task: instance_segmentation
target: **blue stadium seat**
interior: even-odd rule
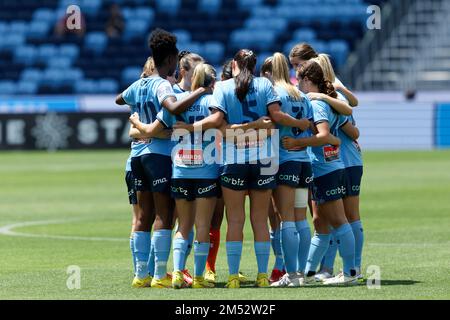
[[[118,91],[119,86],[116,80],[114,79],[107,78],[103,78],[98,81],[98,92],[103,93],[117,93]]]
[[[25,38],[24,34],[20,33],[19,34],[15,33],[9,33],[9,32],[3,36],[0,37],[0,51],[5,50],[13,50],[18,47],[24,44],[25,42]]]
[[[314,49],[316,52],[321,53],[326,53],[328,52],[328,48],[327,44],[323,41],[319,40],[315,41],[310,42],[310,44]]]
[[[270,29],[275,31],[280,32],[285,30],[287,26],[287,22],[286,19],[280,18],[273,18],[269,19],[256,17],[257,18],[252,18],[247,20],[245,24],[246,28],[252,31],[263,30]]]
[[[189,31],[181,29],[176,29],[178,30],[173,30],[172,33],[176,35],[178,43],[187,43],[191,41],[191,35]]]
[[[253,17],[264,18],[272,18],[274,15],[274,8],[273,8],[266,6],[259,6],[252,9],[252,13]]]
[[[149,21],[143,20],[129,20],[126,24],[124,36],[123,36],[125,40],[129,40],[135,38],[140,38],[146,34],[149,28]]]
[[[53,44],[44,44],[42,45],[41,45],[38,51],[38,53],[39,61],[44,62],[45,62],[57,56],[58,52],[57,47]]]
[[[294,40],[298,40],[298,42],[308,42],[313,40],[316,39],[316,35],[315,31],[309,28],[300,28],[295,31],[292,38]]]
[[[97,93],[98,90],[96,81],[89,79],[81,79],[83,80],[76,81],[74,87],[76,93]]]
[[[17,47],[14,52],[14,61],[20,63],[24,65],[32,65],[35,63],[38,53],[37,49],[34,46],[30,45],[26,45],[18,47]]]
[[[23,21],[21,21],[15,20],[17,21],[12,21],[9,26],[9,32],[19,34],[25,34],[28,30],[29,27],[27,22]]]
[[[32,21],[30,24],[29,28],[27,31],[27,35],[29,38],[36,39],[42,39],[46,37],[49,31],[51,26],[50,22],[46,21]]]
[[[345,62],[349,53],[349,47],[346,41],[342,40],[333,40],[328,43],[328,51],[333,58],[336,63],[338,67],[342,66]]]
[[[64,82],[67,83],[73,83],[74,81],[78,81],[83,79],[84,78],[84,74],[82,70],[78,68],[71,68],[64,70]]]
[[[59,55],[71,58],[72,60],[76,59],[79,55],[79,49],[76,45],[72,44],[62,44],[59,49]]]
[[[186,43],[181,43],[177,44],[177,48],[178,47],[180,51],[185,50],[202,55],[203,53],[203,47],[200,43],[194,42],[184,42]]]
[[[259,6],[263,3],[263,0],[237,0],[237,1],[239,8],[244,9],[252,9]]]
[[[0,96],[3,95],[10,95],[15,94],[16,90],[16,86],[14,82],[13,81],[5,80],[4,81],[0,81]]]
[[[72,66],[72,59],[69,57],[59,56],[57,56],[47,61],[47,65],[49,68],[60,69],[66,69]]]
[[[18,82],[17,85],[17,93],[20,94],[27,94],[31,95],[32,94],[36,94],[38,90],[38,86],[37,82],[33,81],[26,79],[28,80],[23,80]]]
[[[48,86],[57,87],[61,86],[63,82],[65,76],[61,69],[45,69],[43,75],[43,79],[42,77],[41,83]]]
[[[86,35],[84,45],[86,49],[96,54],[102,54],[106,47],[108,42],[108,38],[104,32],[94,31],[95,32],[91,32]]]
[[[214,14],[218,12],[222,4],[222,0],[200,0],[198,5],[198,9],[201,11],[206,12],[210,14]]]
[[[81,6],[81,11],[86,14],[89,15],[93,16],[97,13],[100,8],[102,4],[102,0],[83,0]]]
[[[56,20],[55,11],[51,9],[47,8],[39,8],[35,11],[34,12],[32,18],[33,21],[37,21],[51,23],[55,21]]]
[[[0,33],[3,34],[4,34],[9,31],[9,24],[5,22],[1,21],[0,22]]]
[[[137,80],[142,72],[142,68],[140,67],[132,66],[134,67],[129,66],[131,67],[126,67],[122,72],[122,74],[121,79],[122,83],[126,84],[127,86],[132,84],[133,82]]]
[[[155,16],[154,10],[148,7],[139,7],[134,10],[135,19],[140,19],[149,21],[150,24],[152,24]]]
[[[223,44],[221,42],[213,41],[209,41],[211,42],[206,42],[203,47],[203,51],[202,52],[204,57],[209,63],[214,64],[221,63],[222,61],[225,49]]]
[[[181,2],[180,0],[156,0],[156,6],[158,10],[159,11],[174,15],[176,15],[178,12],[180,8]]]
[[[24,69],[21,74],[20,77],[21,80],[24,81],[28,80],[34,82],[40,82],[43,78],[43,72],[38,69],[32,68],[26,68],[28,69]]]

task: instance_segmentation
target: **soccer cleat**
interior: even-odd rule
[[[330,272],[323,270],[325,271],[321,271],[315,275],[316,281],[321,282],[327,279],[333,278],[334,277],[332,273],[328,273]]]
[[[270,277],[270,282],[273,283],[279,281],[281,278],[285,273],[284,271],[277,269],[273,269],[273,270]]]
[[[356,277],[352,276],[348,276],[343,273],[339,273],[338,275],[332,278],[326,279],[323,282],[324,285],[353,285],[358,283],[358,281]]]
[[[258,273],[255,285],[258,287],[269,287],[270,285],[269,279],[267,273]]]
[[[286,274],[282,276],[280,280],[271,284],[271,287],[297,287],[301,286],[304,281],[304,277],[302,273],[292,272],[294,273],[286,273]]]
[[[151,286],[152,278],[153,277],[149,276],[143,279],[140,279],[136,277],[135,276],[132,283],[132,287],[137,288],[142,288],[149,287]]]
[[[239,280],[241,283],[245,283],[248,282],[248,277],[245,275],[244,275],[240,270],[238,274]]]
[[[357,267],[356,270],[356,277],[355,275],[356,279],[360,282],[363,282],[364,281],[364,277],[362,273],[361,272],[360,268]]]
[[[227,284],[224,286],[227,288],[233,289],[238,288],[240,288],[240,285],[239,276],[236,274],[232,275],[230,275]]]
[[[167,275],[166,277],[159,279],[153,278],[151,285],[152,288],[171,288],[172,286],[172,280]]]
[[[209,282],[202,276],[197,276],[193,278],[192,288],[198,289],[199,288],[214,288],[215,285],[214,284]]]
[[[205,274],[205,280],[211,283],[216,283],[216,273],[211,270],[207,270]]]
[[[192,285],[193,279],[188,270],[186,269],[184,270],[182,270],[183,275],[184,279],[184,281],[187,287],[190,287]]]
[[[172,275],[172,287],[175,289],[180,289],[184,287],[185,285],[183,272],[179,271],[174,271]]]

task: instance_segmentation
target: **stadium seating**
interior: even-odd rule
[[[210,63],[219,68],[226,59],[233,56],[237,49],[247,47],[259,54],[258,67],[268,55],[275,51],[281,51],[287,54],[294,45],[300,42],[310,42],[317,51],[331,54],[333,63],[338,70],[344,65],[350,51],[354,49],[356,39],[362,36],[367,4],[364,0],[239,0],[232,1],[213,0],[45,0],[41,1],[0,1],[0,89],[2,94],[98,93],[112,93],[122,90],[139,77],[149,51],[147,46],[148,34],[154,27],[161,27],[176,33],[179,48],[199,53]],[[67,34],[63,36],[53,35],[55,26],[66,13],[67,7],[73,4],[80,6],[87,31],[81,36]],[[109,17],[109,8],[112,3],[119,4],[126,25],[120,38],[108,38],[104,27]]]

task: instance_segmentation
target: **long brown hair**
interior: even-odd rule
[[[289,57],[291,58],[295,57],[299,59],[307,61],[308,60],[318,57],[318,53],[312,48],[312,46],[307,43],[302,43],[295,45],[290,52]]]
[[[297,73],[297,77],[303,79],[306,77],[314,84],[318,86],[319,92],[327,95],[334,98],[337,98],[337,94],[334,87],[331,82],[325,79],[323,71],[321,67],[317,62],[310,60],[303,64],[300,68]]]
[[[249,90],[250,85],[253,78],[253,72],[255,68],[257,60],[256,55],[251,50],[245,49],[240,49],[236,54],[233,59],[237,64],[239,68],[240,72],[235,78],[236,90],[236,94],[240,102],[243,102]]]

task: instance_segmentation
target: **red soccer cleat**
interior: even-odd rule
[[[184,269],[186,270],[182,270],[182,272],[184,276],[184,280],[185,284],[189,287],[192,285],[193,281],[193,279],[188,270],[189,269]]]
[[[270,283],[276,282],[280,280],[282,276],[286,273],[284,270],[274,269],[273,270],[271,274],[270,279],[269,278]]]

